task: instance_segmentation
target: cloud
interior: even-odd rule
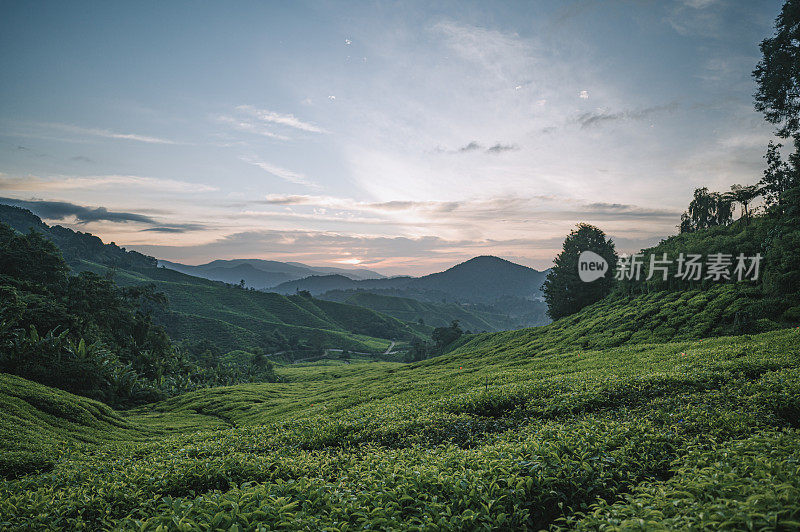
[[[5,204],[27,209],[44,219],[60,221],[72,218],[79,224],[98,222],[126,223],[131,222],[156,226],[142,231],[171,232],[185,232],[205,229],[206,225],[190,223],[181,223],[167,224],[146,215],[128,212],[112,211],[104,207],[88,207],[65,201],[31,200],[21,200],[12,198],[0,197],[0,204]]]
[[[191,231],[204,230],[206,226],[199,224],[176,224],[176,225],[152,227],[140,230],[143,232],[174,233],[183,233]]]
[[[604,122],[616,121],[624,118],[625,114],[621,112],[610,113],[603,111],[598,112],[587,112],[580,115],[577,119],[583,129],[585,128],[600,124]]]
[[[463,24],[453,21],[442,21],[432,26],[431,30],[444,37],[444,44],[459,57],[484,69],[504,85],[514,87],[518,85],[519,59],[528,57],[529,52],[524,41],[515,33],[507,33],[472,25]]]
[[[668,209],[657,209],[628,204],[595,202],[588,203],[577,200],[546,195],[540,195],[527,197],[509,196],[458,201],[410,201],[366,202],[328,196],[302,195],[268,195],[265,199],[254,202],[269,205],[312,207],[318,209],[337,209],[343,211],[382,213],[396,213],[415,214],[432,217],[436,223],[451,223],[455,225],[464,225],[469,222],[497,219],[514,220],[524,220],[534,216],[552,220],[577,219],[584,217],[608,220],[621,220],[633,218],[646,219],[678,219],[681,212]],[[449,214],[447,221],[440,218],[440,214]],[[293,212],[290,216],[304,216]],[[393,223],[403,224],[402,220]]]
[[[232,126],[235,129],[255,134],[280,140],[291,140],[287,136],[278,134],[250,122],[225,115],[220,115],[215,118],[218,122]]]
[[[514,151],[518,149],[515,145],[505,145],[498,143],[486,149],[487,153],[497,154],[502,153],[508,151]]]
[[[235,108],[237,110],[253,116],[262,121],[292,128],[302,131],[316,133],[325,133],[325,130],[313,124],[301,120],[291,114],[282,114],[266,110],[258,109],[249,105],[241,105]]]
[[[103,207],[90,208],[67,202],[38,200],[29,201],[0,197],[0,203],[28,209],[43,218],[51,220],[62,220],[74,216],[79,223],[86,223],[100,221],[123,222],[135,222],[149,224],[157,224],[156,220],[148,216],[132,213],[110,211]]]
[[[447,150],[440,148],[436,150],[440,152],[451,153],[467,153],[479,151],[490,154],[498,154],[509,151],[513,151],[519,148],[515,145],[497,143],[489,147],[488,148],[476,141],[470,141],[469,143],[455,150]]]
[[[180,144],[178,142],[162,138],[137,134],[115,132],[110,130],[94,128],[86,128],[68,124],[56,123],[46,123],[45,126],[51,128],[78,134],[94,136],[112,139],[127,140],[153,144],[169,144],[167,145]]]
[[[501,246],[509,248],[545,246],[549,248],[559,246],[562,239],[516,239],[504,241],[494,240],[451,240],[436,236],[425,236],[417,237],[343,234],[331,231],[313,231],[293,230],[287,231],[266,230],[234,233],[209,243],[185,246],[163,245],[139,245],[135,249],[164,258],[178,257],[204,260],[208,257],[223,258],[237,258],[252,253],[254,249],[269,250],[269,258],[273,260],[289,260],[307,262],[333,262],[347,250],[348,258],[357,257],[361,262],[386,266],[398,262],[394,259],[401,259],[417,266],[432,262],[448,262],[452,264],[479,254],[484,254]]]
[[[586,214],[590,216],[600,214],[617,217],[626,218],[659,218],[676,219],[680,217],[680,212],[668,209],[662,209],[644,208],[636,205],[613,203],[596,202],[585,204]]]
[[[683,4],[689,7],[696,9],[703,9],[712,5],[719,3],[719,0],[684,0]]]
[[[216,191],[217,187],[201,184],[169,179],[124,175],[76,176],[49,176],[45,178],[35,176],[23,177],[7,177],[3,175],[0,179],[0,190],[29,191],[70,190],[95,190],[99,188],[124,187],[142,188],[160,192],[193,193]]]
[[[291,183],[317,188],[320,186],[310,181],[307,177],[300,173],[279,167],[263,161],[254,156],[241,156],[239,160],[255,166],[274,176]]]
[[[255,202],[270,205],[295,206],[312,206],[317,208],[336,209],[352,211],[387,212],[392,212],[418,210],[425,210],[439,213],[453,211],[463,204],[459,202],[415,201],[362,202],[347,198],[342,198],[330,196],[300,195],[286,195],[270,194],[263,200]]]
[[[722,4],[717,0],[684,0],[670,10],[665,20],[679,35],[686,36],[719,37],[722,33],[724,17],[724,3],[714,9],[708,9],[716,4]]]
[[[583,113],[577,117],[577,122],[584,128],[601,125],[605,123],[622,120],[641,120],[660,112],[671,111],[677,108],[678,104],[674,102],[669,104],[663,105],[653,106],[637,110],[627,110],[612,112],[604,110],[588,112]]]

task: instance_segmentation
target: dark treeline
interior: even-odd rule
[[[58,247],[37,230],[23,235],[5,224],[0,224],[0,370],[115,405],[123,406],[152,401],[199,387],[255,380],[275,380],[272,363],[258,356],[247,366],[223,364],[215,357],[191,356],[192,351],[173,344],[163,329],[152,322],[152,311],[165,305],[166,299],[150,286],[118,287],[112,279],[89,272],[72,275]]]

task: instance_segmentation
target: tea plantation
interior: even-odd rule
[[[0,431],[2,450],[0,493],[0,528],[11,530],[241,530],[298,529],[321,530],[391,529],[403,530],[576,529],[597,530],[710,529],[790,530],[800,528],[800,329],[701,339],[677,330],[666,343],[624,342],[612,347],[581,347],[574,328],[589,327],[586,316],[572,325],[559,322],[541,329],[478,336],[451,354],[413,364],[381,363],[280,368],[284,382],[202,389],[133,410],[116,412],[102,404],[11,376],[0,376]]]

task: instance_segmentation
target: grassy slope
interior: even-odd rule
[[[346,292],[342,291],[325,293],[324,298],[364,307],[386,314],[407,322],[415,322],[422,318],[425,324],[434,327],[448,326],[454,320],[459,320],[462,329],[476,331],[494,331],[507,329],[512,327],[513,321],[507,316],[485,312],[472,310],[453,303],[444,304],[430,303],[408,298],[391,296],[366,292]]]
[[[663,291],[635,296],[611,296],[574,314],[544,327],[464,337],[457,347],[460,351],[469,350],[498,353],[524,349],[531,353],[569,348],[580,349],[594,349],[646,342],[662,342],[705,338],[723,335],[763,332],[787,326],[770,320],[744,321],[740,319],[740,310],[759,298],[758,290],[745,286],[719,285],[703,290]]]
[[[548,344],[538,347],[505,334],[492,335],[494,345],[467,344],[453,354],[410,365],[377,364],[285,369],[294,382],[226,387],[195,392],[124,414],[124,422],[140,431],[172,429],[175,435],[144,443],[110,443],[96,447],[90,454],[65,454],[44,482],[37,476],[0,483],[0,511],[10,528],[23,524],[39,528],[116,526],[147,529],[207,526],[221,530],[261,522],[285,528],[437,527],[454,528],[565,526],[591,528],[618,518],[641,528],[727,526],[787,526],[799,516],[797,463],[800,459],[800,331],[793,329],[753,335],[630,345],[601,349],[574,348],[571,328],[555,323]],[[197,432],[197,422],[230,429]]]
[[[278,330],[287,337],[319,341],[323,346],[363,351],[383,351],[389,344],[388,339],[407,337],[418,334],[414,328],[396,319],[364,308],[297,296],[285,296],[273,293],[238,289],[221,283],[198,278],[164,268],[137,271],[117,270],[113,277],[120,286],[155,282],[157,290],[165,293],[169,299],[170,313],[162,318],[171,336],[178,340],[208,338],[226,350],[259,346],[258,334]],[[84,261],[81,268],[103,274],[107,271],[106,267]],[[384,334],[382,339],[371,337],[370,332]]]
[[[12,375],[0,374],[0,451],[0,475],[13,477],[37,470],[50,470],[60,454],[58,450],[74,444],[93,444],[118,439],[142,439],[152,435],[151,431],[122,417],[105,404],[32,382]]]

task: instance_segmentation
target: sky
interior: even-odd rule
[[[782,2],[753,0],[449,2],[25,2],[0,2],[0,202],[26,206],[46,220],[164,259],[197,265],[214,259],[259,258],[320,265],[365,267],[387,274],[430,274],[477,255],[495,255],[542,270],[550,266],[566,235],[581,221],[599,226],[615,241],[618,251],[634,252],[676,232],[679,217],[697,186],[718,190],[759,181],[772,129],[752,107],[755,84],[750,75],[760,56],[758,43],[770,35]]]

